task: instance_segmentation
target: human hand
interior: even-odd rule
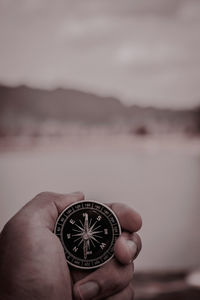
[[[73,203],[84,199],[83,193],[76,193],[65,195],[46,192],[38,195],[21,209],[5,226],[0,236],[0,299],[5,300],[46,299],[50,300],[57,299],[63,300],[82,299],[108,299],[113,300],[124,299],[128,300],[133,298],[133,291],[130,283],[133,273],[133,266],[132,261],[139,252],[141,248],[141,244],[139,236],[135,233],[141,226],[141,219],[139,215],[131,209],[122,204],[113,203],[109,205],[118,217],[124,231],[115,244],[115,258],[100,268],[92,272],[70,269],[66,262],[63,248],[59,240],[53,232],[56,220],[59,214],[69,205]]]

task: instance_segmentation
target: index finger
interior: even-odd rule
[[[138,231],[142,226],[142,219],[139,213],[138,213],[133,209],[129,206],[125,204],[119,203],[106,203],[106,205],[110,207],[114,212],[118,218],[121,225],[122,229],[132,233]]]

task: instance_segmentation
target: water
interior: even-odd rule
[[[35,195],[42,191],[68,192],[80,190],[84,192],[87,198],[105,202],[123,202],[131,206],[140,212],[143,218],[143,228],[140,233],[143,240],[143,250],[136,264],[137,270],[173,270],[189,268],[193,268],[200,265],[200,235],[199,231],[200,221],[200,157],[196,151],[183,151],[183,146],[168,148],[154,143],[139,147],[133,143],[117,143],[113,140],[99,144],[94,141],[87,143],[77,141],[73,144],[68,144],[60,148],[47,147],[35,150],[0,152],[0,228],[2,228],[6,221],[25,203]]]

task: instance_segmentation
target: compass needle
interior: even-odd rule
[[[84,244],[83,248],[84,254],[84,259],[87,259],[87,257],[88,245],[87,240],[84,240]]]
[[[88,241],[88,248],[90,251],[90,238]]]

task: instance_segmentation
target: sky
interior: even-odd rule
[[[9,85],[25,84],[30,86],[50,89],[59,87],[72,88],[105,96],[113,96],[118,98],[126,104],[175,108],[189,108],[200,104],[200,0],[74,0],[11,0],[0,0],[0,82]]]

